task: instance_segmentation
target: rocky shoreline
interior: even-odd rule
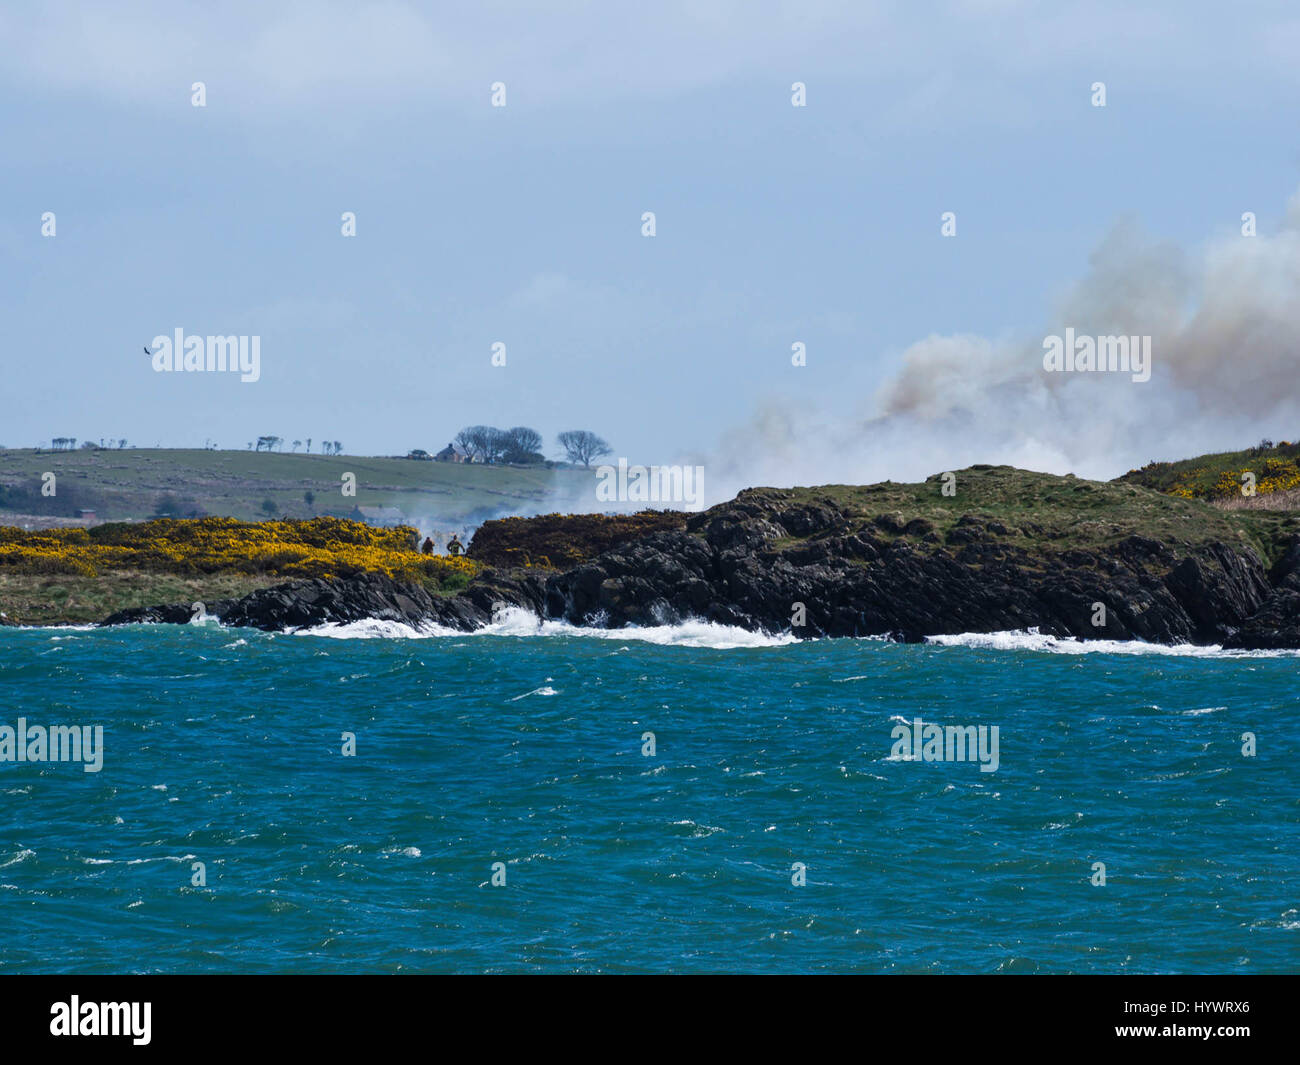
[[[1201,644],[1243,649],[1300,648],[1300,523],[1281,517],[1262,533],[1206,506],[1140,489],[1031,474],[1004,467],[976,467],[962,473],[968,498],[949,503],[934,485],[792,490],[755,489],[687,519],[683,530],[650,532],[565,569],[491,569],[455,596],[439,596],[377,574],[344,579],[292,581],[235,599],[205,604],[206,612],[228,625],[284,630],[372,618],[470,631],[489,623],[500,606],[520,607],[542,618],[608,627],[666,624],[696,618],[756,631],[791,632],[800,638],[881,635],[910,642],[932,635],[1035,629],[1054,637]],[[189,604],[120,610],[102,623],[188,623],[193,613]],[[1034,492],[1036,510],[1016,516],[1003,501],[1009,488]],[[872,513],[877,503],[900,504],[913,507]]]

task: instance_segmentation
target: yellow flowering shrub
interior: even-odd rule
[[[1216,481],[1205,491],[1181,481],[1171,493],[1192,499],[1204,496],[1216,499],[1232,498],[1242,494],[1243,476],[1249,472],[1255,475],[1255,494],[1261,496],[1287,491],[1300,487],[1300,468],[1292,461],[1276,458],[1270,458],[1264,461],[1262,468],[1256,471],[1247,468],[1221,471]]]
[[[412,527],[377,528],[344,519],[324,517],[305,521],[242,522],[234,518],[162,519],[136,524],[108,524],[97,527],[32,531],[0,526],[0,570],[34,573],[61,573],[91,576],[102,570],[138,570],[192,575],[231,572],[290,577],[333,577],[372,573],[413,581],[431,579],[442,585],[467,583],[482,567],[468,558],[419,554],[417,531]]]

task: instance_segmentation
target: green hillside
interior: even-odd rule
[[[1195,545],[1216,541],[1253,548],[1266,562],[1276,559],[1300,524],[1295,515],[1265,511],[1227,512],[1202,501],[1172,496],[1120,481],[1099,482],[999,466],[979,465],[955,472],[954,496],[943,496],[943,475],[933,475],[924,482],[788,489],[751,489],[738,495],[736,503],[771,503],[785,509],[830,500],[850,518],[852,530],[931,544],[963,543],[974,528],[982,539],[1010,542],[1046,559],[1074,549],[1103,553],[1132,535],[1175,545]]]
[[[180,517],[212,515],[241,518],[347,516],[354,506],[397,507],[408,520],[425,518],[445,528],[471,524],[502,513],[530,513],[586,508],[594,498],[594,471],[562,467],[459,464],[394,458],[243,451],[145,449],[54,451],[0,450],[0,524],[13,523],[15,514],[75,519],[81,509],[93,509],[100,521],[140,520],[161,512]],[[55,474],[55,496],[42,495],[42,474]],[[356,479],[355,497],[342,495],[343,477],[350,472]],[[275,507],[270,513],[263,506],[268,498]]]
[[[1264,441],[1254,447],[1238,451],[1209,454],[1172,462],[1154,462],[1115,479],[1120,482],[1139,485],[1175,496],[1235,503],[1249,498],[1254,506],[1279,509],[1293,509],[1298,505],[1294,492],[1300,488],[1300,443]],[[1249,479],[1242,477],[1247,473],[1254,474],[1254,497],[1242,494],[1243,483],[1249,487]]]

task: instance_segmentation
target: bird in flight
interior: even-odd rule
[[[146,346],[144,348],[144,352],[149,355],[153,354],[150,348]]]

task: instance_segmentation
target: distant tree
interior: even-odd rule
[[[306,452],[309,453],[311,452],[312,438],[306,438]]]
[[[592,460],[612,453],[612,448],[600,437],[590,431],[582,430],[560,432],[557,437],[557,441],[564,450],[569,462],[589,467]]]
[[[81,445],[81,450],[92,451],[99,450],[101,446],[96,444],[93,440],[84,440]]]
[[[496,463],[503,460],[510,448],[510,433],[492,426],[476,425],[461,430],[452,442],[463,450],[469,459],[487,463]]]
[[[127,438],[120,438],[118,441],[117,446],[119,450],[125,448],[127,444]]]
[[[506,443],[504,454],[505,461],[520,464],[536,461],[540,456],[543,439],[540,433],[531,428],[519,426],[505,431]]]
[[[294,440],[292,443],[292,452],[296,453],[297,449],[302,446],[302,440]]]
[[[154,512],[154,516],[176,516],[180,511],[181,505],[174,495],[166,493],[159,496],[155,501]]]
[[[485,451],[488,463],[500,463],[505,457],[509,444],[509,436],[506,431],[493,427],[487,427],[487,433],[485,439]]]
[[[409,451],[406,457],[409,459],[423,461],[429,460],[433,457],[424,449],[414,449]]]
[[[481,449],[480,431],[487,428],[482,426],[465,427],[457,433],[452,442],[454,446],[463,452],[470,461],[483,460]]]
[[[251,441],[247,443],[247,447],[248,449],[252,449],[254,445]]]
[[[275,515],[278,510],[276,503],[268,497],[264,499],[261,505],[261,511],[269,517]]]
[[[314,491],[308,490],[304,492],[303,499],[309,508],[314,507],[315,497]]]
[[[339,441],[336,440],[332,442],[333,446],[334,454],[341,454],[343,450],[343,444]]]

